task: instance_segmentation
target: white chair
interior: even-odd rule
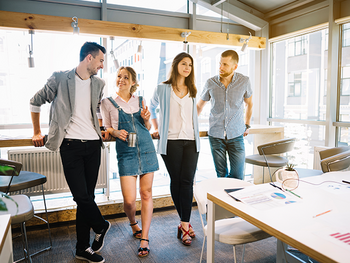
[[[270,237],[271,236],[248,222],[238,217],[228,218],[224,214],[224,219],[216,212],[215,231],[215,240],[224,243],[233,245],[234,261],[236,263],[236,256],[235,245],[244,244],[243,248],[242,263],[244,260],[244,256],[245,244]],[[213,178],[201,182],[194,185],[194,196],[197,202],[199,212],[203,230],[204,236],[200,261],[201,262],[203,254],[205,242],[207,235],[207,226],[204,222],[203,217],[207,212],[207,191],[215,191],[233,188],[249,186],[253,184],[241,180],[229,178]]]

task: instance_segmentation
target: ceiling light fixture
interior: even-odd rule
[[[78,35],[80,31],[80,28],[78,26],[78,19],[75,15],[73,18],[72,16],[72,21],[74,22],[71,22],[71,26],[73,27],[73,33],[74,35]]]
[[[142,41],[140,41],[140,44],[138,46],[137,53],[141,54],[142,52],[142,47],[143,49],[142,45]]]
[[[182,38],[186,38],[185,39],[183,42],[183,51],[187,52],[187,48],[188,44],[187,37],[192,33],[190,32],[182,32],[181,35]]]
[[[29,30],[29,34],[31,35],[31,45],[29,45],[29,51],[28,64],[29,68],[34,68],[34,58],[32,57],[33,53],[33,38],[34,30]]]
[[[111,49],[110,53],[113,59],[113,63],[114,63],[116,69],[120,68],[119,67],[119,63],[118,60],[115,56],[114,54],[113,47],[114,37],[110,37],[111,43]]]
[[[241,49],[241,50],[243,53],[248,45],[249,40],[253,37],[252,36],[250,32],[249,31],[250,36],[249,37],[245,39],[241,38],[239,40],[240,43],[244,43]]]

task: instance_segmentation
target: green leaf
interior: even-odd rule
[[[0,168],[0,173],[7,175],[12,175],[13,173],[14,170],[15,172],[15,168],[10,166],[5,166],[1,165]]]
[[[6,204],[1,198],[0,201],[0,211],[8,211]]]

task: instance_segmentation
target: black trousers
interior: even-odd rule
[[[75,202],[77,203],[76,220],[77,243],[76,246],[77,249],[85,249],[90,246],[90,230],[91,228],[98,233],[102,231],[105,224],[105,221],[97,205],[94,200],[95,197],[94,192],[97,181],[101,158],[101,145],[99,140],[92,140],[83,142],[79,140],[70,141],[65,138],[60,148],[60,153],[66,179]]]
[[[196,150],[196,145],[194,140],[167,140],[167,155],[161,155],[168,171],[171,180],[170,185],[171,195],[181,221],[185,222],[189,222],[191,213],[193,196],[193,183],[196,170],[199,153]]]

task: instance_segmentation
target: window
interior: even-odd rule
[[[340,94],[338,94],[339,98],[339,121],[344,122],[349,122],[350,110],[350,51],[350,23],[342,25],[342,41],[343,45],[341,49],[341,59],[340,63],[341,67],[340,74],[341,78],[340,79]],[[338,138],[340,139],[339,143],[349,142],[347,136],[342,135],[349,129],[347,128],[343,128],[339,129],[342,134]],[[344,137],[346,140],[344,141]]]
[[[272,58],[272,70],[270,106],[270,118],[300,119],[305,120],[323,120],[323,116],[326,111],[325,107],[324,92],[326,89],[326,68],[327,63],[324,63],[326,56],[325,48],[323,40],[325,36],[325,29],[302,36],[273,43],[271,52]],[[302,46],[302,50],[310,50],[310,52],[301,56],[290,56],[290,50],[296,46]],[[312,45],[312,50],[308,47]]]
[[[350,66],[346,67],[343,67],[341,71],[341,96],[350,95]]]
[[[327,35],[326,30],[321,30],[312,33],[276,42],[271,45],[271,62],[270,99],[269,103],[270,107],[270,116],[272,125],[285,126],[285,137],[295,137],[297,140],[294,151],[290,155],[293,163],[297,164],[298,167],[313,168],[313,150],[314,146],[325,146],[325,126],[311,124],[310,121],[321,121],[325,120],[326,114],[326,101],[325,97],[327,88],[327,64],[326,49]],[[285,118],[285,122],[280,120]]]
[[[292,39],[288,40],[288,55],[291,56],[297,56],[306,54],[307,36],[300,36]]]
[[[127,6],[134,7],[151,9],[167,11],[176,12],[187,13],[187,4],[188,0],[175,0],[177,1],[169,0],[154,0],[150,1],[140,0],[107,0],[107,3],[110,4],[122,5]]]
[[[342,27],[342,46],[345,47],[349,47],[350,45],[350,23],[346,24],[345,23]]]

